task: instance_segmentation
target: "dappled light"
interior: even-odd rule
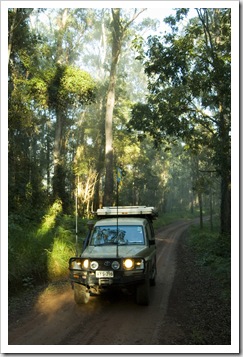
[[[54,228],[56,221],[57,216],[62,213],[62,203],[60,200],[56,200],[50,208],[49,207],[48,213],[44,216],[40,227],[37,231],[37,236],[41,237],[48,233],[50,230]]]
[[[156,241],[161,241],[167,244],[173,244],[173,241],[169,240],[169,239],[158,236],[156,237]]]
[[[73,248],[74,248],[72,242],[67,240],[68,239],[64,240],[60,238],[54,238],[54,241],[50,248],[46,250],[47,254],[47,263],[48,279],[53,280],[57,279],[61,277],[66,276],[68,275],[67,262],[68,258],[74,255],[75,252]]]
[[[165,322],[169,298],[173,295],[173,278],[176,273],[176,262],[180,256],[178,241],[185,239],[195,255],[190,263],[203,267],[220,283],[226,304],[231,304],[231,274],[233,250],[238,254],[237,233],[231,246],[231,219],[239,220],[237,214],[231,215],[231,178],[235,178],[231,161],[232,142],[238,144],[233,136],[239,132],[235,113],[231,113],[232,98],[239,98],[235,94],[237,83],[231,88],[232,78],[239,56],[231,41],[238,20],[232,21],[233,15],[237,13],[236,1],[228,1],[225,7],[183,8],[116,8],[86,8],[69,7],[39,8],[3,7],[4,17],[8,18],[5,36],[8,36],[7,99],[7,139],[8,205],[2,209],[8,209],[8,262],[8,298],[23,294],[35,298],[23,335],[12,336],[15,342],[70,344],[70,340],[76,344],[99,342],[120,345],[131,341],[134,345],[160,343],[157,333]],[[95,299],[93,295],[109,288],[115,283],[129,294],[135,294],[135,301],[142,305],[150,304],[150,285],[152,290],[152,302],[147,310],[133,307],[132,299],[118,300],[123,308],[111,311],[115,300]],[[148,213],[135,224],[125,229],[118,214],[118,207],[154,207],[158,215],[152,224],[144,225],[148,219]],[[111,212],[109,224],[103,224],[98,212],[107,207],[104,218]],[[115,316],[124,321],[109,324]],[[136,325],[141,329],[141,337],[137,336]],[[123,220],[132,213],[122,212]],[[72,279],[74,291],[67,282]],[[230,128],[233,117],[235,129]],[[63,328],[59,337],[59,323]],[[237,186],[232,185],[237,196]]]

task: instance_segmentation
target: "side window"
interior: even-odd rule
[[[145,227],[146,235],[150,242],[151,239],[152,240],[151,232],[148,222]]]

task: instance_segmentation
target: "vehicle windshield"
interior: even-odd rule
[[[95,227],[90,241],[90,246],[105,245],[110,245],[114,244],[123,245],[144,244],[144,240],[143,227],[139,225],[130,226],[122,225],[117,226],[99,226]]]

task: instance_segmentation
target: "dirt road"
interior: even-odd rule
[[[57,289],[45,289],[38,296],[35,305],[22,317],[18,320],[9,324],[9,345],[158,345],[163,334],[163,320],[167,310],[169,298],[174,278],[176,266],[176,251],[177,243],[182,234],[187,228],[189,223],[179,222],[163,228],[156,234],[157,254],[157,267],[158,273],[155,287],[151,287],[151,302],[149,306],[140,306],[135,304],[133,296],[127,294],[96,296],[92,296],[88,304],[79,306],[74,303],[73,292],[68,282]]]

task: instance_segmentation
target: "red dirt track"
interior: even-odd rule
[[[177,242],[188,227],[190,223],[186,222],[177,222],[161,229],[156,233],[157,257],[157,275],[156,286],[151,288],[151,302],[148,307],[136,305],[133,296],[125,293],[116,295],[91,296],[88,304],[79,306],[75,304],[71,287],[68,282],[57,288],[43,290],[37,297],[35,305],[22,317],[18,321],[14,321],[9,324],[9,345],[159,345],[165,327],[164,318],[167,311],[169,298],[174,279],[176,264],[176,254]]]

